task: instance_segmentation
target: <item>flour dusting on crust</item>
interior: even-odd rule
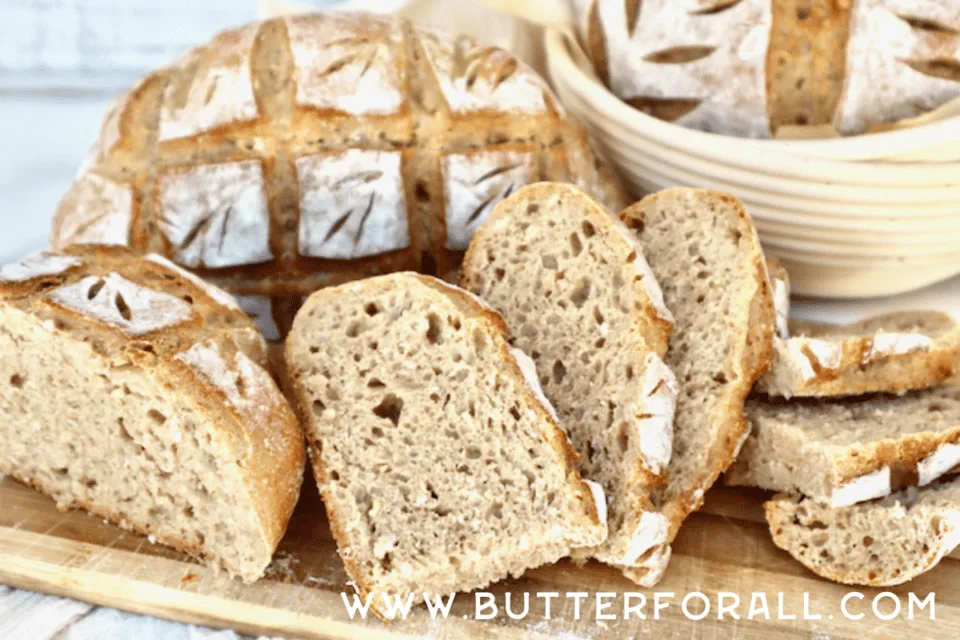
[[[295,164],[301,188],[300,205],[299,250],[301,255],[321,258],[346,259],[366,257],[409,247],[410,241],[404,186],[401,173],[402,152],[396,152],[349,149],[341,152],[297,158]]]
[[[497,113],[504,112],[523,113],[533,115],[546,113],[548,109],[547,98],[549,90],[543,80],[534,72],[510,53],[496,47],[481,44],[472,37],[461,35],[451,42],[450,36],[436,34],[428,30],[421,30],[420,35],[426,54],[451,113],[457,115],[485,112]]]
[[[643,418],[638,421],[638,438],[644,463],[653,473],[658,474],[669,464],[672,452],[673,436],[673,423],[679,386],[673,373],[657,355],[651,352],[645,358],[641,390]],[[632,560],[624,563],[631,564]]]
[[[285,19],[295,68],[294,77],[297,83],[296,100],[299,105],[332,110],[359,116],[380,116],[397,114],[404,105],[406,88],[400,30],[397,23],[368,16],[343,15],[292,17]]]
[[[160,228],[172,245],[176,262],[191,268],[205,267],[213,268],[255,264],[270,261],[273,256],[269,246],[270,216],[267,206],[262,166],[259,160],[204,165],[173,169],[158,176]]]
[[[886,466],[871,473],[863,475],[843,484],[834,490],[831,499],[831,506],[837,508],[851,505],[887,495],[891,492],[891,468]]]
[[[955,467],[960,464],[960,444],[954,443],[943,443],[933,453],[922,460],[917,464],[918,480],[918,486],[925,486],[936,480]]]
[[[525,151],[482,151],[466,154],[450,154],[443,158],[443,175],[445,191],[445,203],[447,234],[446,247],[452,250],[466,250],[476,230],[498,203],[522,186],[535,181],[537,174],[536,157],[534,153]]]
[[[91,317],[119,328],[129,335],[138,336],[157,330],[176,326],[194,319],[194,311],[188,303],[174,296],[152,290],[130,281],[113,272],[103,276],[88,276],[73,284],[56,289],[48,295],[48,299],[55,304],[80,314]]]
[[[935,345],[934,340],[929,336],[917,333],[911,333],[889,332],[880,330],[872,337],[870,350],[864,356],[862,360],[863,364],[868,364],[877,359],[891,356],[904,355],[912,353],[930,351]]]
[[[606,524],[608,519],[608,512],[605,492],[601,484],[589,479],[583,479],[584,482],[590,490],[595,503],[598,515],[598,519],[601,523]]]
[[[209,43],[187,51],[172,66],[177,71],[166,88],[159,123],[159,137],[161,141],[195,135],[222,126],[255,119],[258,113],[253,86],[251,66],[251,55],[260,23],[252,23],[241,27],[221,32]],[[182,81],[190,84],[185,87],[180,85]]]
[[[61,248],[73,244],[89,244],[128,245],[133,209],[132,187],[128,184],[121,184],[92,173],[77,177],[59,207],[69,209],[69,215],[60,217],[60,226],[54,229],[53,248]]]
[[[708,131],[721,131],[729,135],[752,137],[770,137],[770,125],[767,113],[765,64],[773,19],[771,0],[742,0],[724,11],[709,13],[697,12],[719,3],[696,0],[644,0],[640,5],[640,14],[632,34],[625,16],[624,0],[596,0],[607,45],[609,82],[614,93],[624,98],[687,99],[700,101],[694,109],[677,120],[678,124]],[[693,59],[680,62],[666,60],[666,53],[683,49],[696,53]]]
[[[942,64],[951,60],[956,64],[960,58],[960,6],[955,2],[936,2],[928,0],[857,0],[853,5],[850,21],[850,35],[846,53],[846,72],[844,89],[833,124],[843,134],[861,133],[872,125],[893,122],[922,114],[960,96],[960,81],[923,72],[914,67],[927,63]],[[942,25],[942,31],[922,25]]]
[[[26,256],[19,262],[0,266],[0,282],[22,283],[37,278],[61,274],[71,269],[79,267],[84,264],[80,258],[54,254],[43,251]]]

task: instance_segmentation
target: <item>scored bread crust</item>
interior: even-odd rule
[[[643,372],[637,374],[643,387],[655,385],[656,399],[651,401],[637,389],[635,424],[639,427],[645,416],[672,421],[672,407],[670,418],[656,412],[653,405],[658,401],[675,402],[676,380],[661,361],[673,323],[671,313],[664,305],[659,286],[644,259],[642,249],[623,225],[588,194],[570,185],[554,183],[542,183],[527,186],[500,203],[477,232],[464,260],[460,281],[463,287],[488,299],[510,323],[511,340],[528,352],[537,354],[541,382],[548,393],[561,394],[561,390],[552,388],[546,346],[526,333],[515,312],[521,305],[515,285],[500,283],[494,273],[540,274],[542,261],[549,257],[562,262],[558,267],[569,281],[581,276],[572,264],[564,264],[563,246],[569,242],[566,228],[554,230],[538,216],[556,215],[555,211],[546,211],[547,207],[561,208],[576,225],[577,239],[582,226],[589,226],[589,237],[582,240],[582,253],[592,254],[597,242],[617,255],[615,263],[595,261],[588,276],[606,282],[609,273],[627,271],[622,283],[633,295],[625,304],[631,309],[630,332],[637,363],[646,365]],[[667,527],[649,500],[649,490],[662,483],[667,461],[646,460],[641,434],[639,443],[631,437],[632,448],[637,447],[636,465],[627,469],[624,487],[606,486],[607,491],[628,497],[628,512],[622,514],[623,522],[601,546],[575,550],[575,558],[591,557],[616,566],[634,561],[651,547],[661,544]],[[506,239],[529,238],[531,244],[551,235],[556,236],[556,255],[536,254],[534,265],[518,260],[497,261],[488,256],[511,250]],[[586,451],[581,451],[581,474],[600,480],[589,471],[589,456],[593,447],[602,447],[599,439],[591,437]],[[565,413],[559,424],[569,432],[578,419]],[[547,309],[522,312],[536,316],[533,322],[542,322]],[[554,405],[569,406],[567,399],[553,395]],[[544,267],[543,272],[549,276],[552,268]],[[563,303],[559,295],[554,303]]]
[[[245,489],[253,513],[237,513],[238,521],[254,526],[262,543],[259,568],[226,565],[215,551],[157,531],[152,523],[133,521],[121,510],[60,492],[0,459],[0,470],[56,498],[59,508],[80,508],[93,512],[128,530],[150,536],[252,582],[260,577],[285,531],[299,494],[305,454],[302,432],[291,409],[266,370],[266,346],[257,328],[225,294],[166,262],[142,258],[121,247],[86,246],[68,248],[59,255],[74,261],[70,266],[54,273],[12,274],[9,266],[0,270],[0,305],[23,321],[35,323],[37,332],[56,334],[85,346],[91,359],[99,359],[116,368],[134,367],[161,388],[176,394],[174,403],[188,404],[209,425],[215,444],[237,456],[237,464],[221,471],[232,475]],[[92,277],[102,290],[113,282],[122,282],[115,305],[130,317],[106,321],[89,311],[99,296],[87,294],[77,307],[66,294]],[[165,324],[138,326],[141,297],[159,294],[181,302],[184,313],[167,319]],[[242,380],[249,387],[229,387],[231,381],[197,368],[183,355],[200,352],[223,370],[217,373]],[[43,262],[58,254],[43,253],[38,255]]]
[[[681,239],[647,233],[646,211],[658,207],[671,208],[670,200],[678,200],[689,206],[704,206],[709,215],[724,205],[734,212],[731,222],[737,229],[736,244],[745,243],[737,250],[746,269],[744,287],[738,310],[746,319],[727,320],[724,326],[733,332],[730,338],[733,353],[727,356],[725,364],[735,375],[736,383],[726,385],[718,410],[724,421],[723,427],[712,440],[706,455],[709,465],[697,471],[694,481],[682,487],[672,487],[670,478],[675,477],[675,457],[668,469],[668,482],[655,493],[654,500],[669,522],[667,545],[675,538],[684,519],[702,506],[705,493],[732,463],[749,434],[749,427],[744,411],[744,403],[755,383],[772,364],[776,317],[766,260],[750,216],[743,204],[732,195],[700,189],[672,188],[652,194],[620,213],[621,220],[636,233],[640,244],[647,248],[648,261],[659,281],[664,284],[667,307],[671,306],[666,279],[651,247],[658,243],[672,251],[681,251]],[[646,584],[655,584],[670,558],[664,548],[656,548],[639,562],[635,580],[643,579],[639,574],[646,564],[647,574]],[[681,386],[675,421],[680,421],[683,406],[684,386],[683,357],[668,351],[665,361],[674,371]],[[682,310],[671,308],[677,321],[674,342],[683,321]],[[688,276],[695,277],[693,268]],[[674,443],[679,435],[675,430]]]
[[[953,63],[960,40],[960,11],[954,3],[906,2],[899,0],[861,0],[842,2],[813,2],[805,0],[574,0],[575,22],[585,50],[603,83],[627,104],[656,117],[685,126],[727,135],[764,138],[775,136],[781,127],[806,126],[830,127],[844,135],[864,133],[930,111],[960,95],[957,73],[939,67]]]
[[[319,440],[313,427],[315,416],[310,406],[310,394],[301,378],[300,357],[309,347],[298,328],[308,323],[311,309],[322,308],[345,290],[360,290],[372,287],[388,289],[408,288],[414,286],[430,290],[440,304],[453,306],[467,317],[475,319],[496,344],[505,371],[522,385],[517,387],[524,390],[527,405],[535,412],[543,429],[541,433],[556,455],[554,461],[562,466],[566,484],[574,498],[585,506],[586,528],[591,539],[585,544],[595,544],[606,537],[605,509],[596,505],[594,489],[576,471],[577,455],[557,423],[552,408],[541,399],[538,388],[525,374],[507,342],[507,328],[501,316],[481,299],[466,291],[435,278],[409,272],[401,272],[317,291],[304,303],[286,343],[284,356],[295,409],[305,425],[309,456],[318,487],[325,504],[328,520],[342,560],[361,597],[366,599],[376,592],[376,585],[369,582],[356,554],[346,552],[351,546],[352,539],[348,527],[327,487],[331,481],[322,459],[323,442]],[[371,607],[382,620],[387,619],[376,598],[371,598]],[[416,593],[415,602],[419,601],[423,594]]]
[[[873,502],[832,509],[810,499],[790,494],[778,494],[763,505],[774,543],[819,576],[843,584],[879,587],[902,584],[934,568],[941,559],[960,544],[960,490],[957,479],[921,489],[913,488]]]
[[[758,382],[757,390],[772,396],[795,397],[849,396],[875,392],[895,393],[937,385],[954,374],[960,361],[960,329],[949,315],[936,311],[888,312],[846,326],[795,320],[790,323],[790,338],[776,340],[776,356],[773,368]]]
[[[322,287],[383,273],[412,269],[448,277],[456,267],[472,231],[498,201],[523,184],[548,179],[578,184],[617,208],[628,204],[627,192],[591,148],[584,128],[566,114],[544,80],[510,53],[467,37],[439,34],[398,18],[349,13],[283,16],[228,29],[139,81],[107,109],[98,139],[58,208],[50,233],[54,249],[77,243],[118,244],[167,256],[234,294],[268,297],[281,335],[303,297]]]
[[[725,484],[732,486],[754,486],[773,491],[798,492],[832,506],[839,507],[881,497],[906,486],[930,484],[960,463],[960,390],[953,387],[937,387],[900,396],[871,396],[826,402],[814,401],[774,404],[759,396],[747,402],[747,412],[752,425],[751,433],[737,459],[724,476]],[[860,441],[840,440],[838,435],[857,428],[858,424],[870,425],[876,430]],[[904,425],[909,418],[922,422],[922,429]],[[824,425],[833,425],[821,433],[815,432]]]

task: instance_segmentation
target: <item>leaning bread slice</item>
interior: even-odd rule
[[[740,201],[729,195],[694,189],[668,189],[647,197],[621,214],[622,220],[633,230],[663,291],[665,302],[676,320],[665,362],[678,379],[679,388],[674,425],[673,449],[665,484],[655,491],[652,498],[669,523],[667,542],[674,538],[683,520],[703,503],[703,495],[731,463],[748,432],[742,408],[747,394],[770,362],[775,328],[775,314],[764,256],[750,217]],[[651,553],[650,583],[669,556],[661,549]]]
[[[639,247],[623,224],[585,193],[569,185],[542,183],[524,188],[499,204],[475,235],[463,263],[460,280],[465,288],[479,295],[501,313],[508,326],[512,343],[533,357],[544,393],[556,408],[560,423],[579,455],[579,472],[604,486],[608,502],[610,536],[600,547],[578,553],[614,565],[633,565],[646,551],[665,542],[667,527],[663,515],[652,509],[649,492],[660,483],[671,453],[672,423],[676,392],[676,379],[662,361],[673,319],[663,303],[661,291]]]
[[[464,291],[425,276],[402,273],[323,290],[312,295],[298,313],[287,342],[286,357],[295,396],[305,421],[315,475],[345,567],[374,610],[385,616],[386,602],[395,597],[421,599],[424,593],[444,593],[473,589],[568,555],[573,547],[596,545],[606,538],[605,503],[600,486],[583,482],[575,468],[575,456],[545,401],[528,358],[508,344],[501,316]]]
[[[41,253],[0,269],[0,410],[3,425],[0,470],[52,496],[61,507],[83,508],[124,527],[191,554],[248,581],[260,578],[285,530],[300,490],[304,458],[304,439],[291,409],[264,368],[266,347],[255,326],[227,295],[157,257],[137,258],[123,248],[71,248],[61,254]]]
[[[929,484],[960,463],[960,387],[940,387],[912,392],[903,396],[879,395],[840,400],[799,400],[785,403],[755,397],[748,402],[747,413],[752,430],[737,459],[724,477],[728,485],[753,486],[784,492],[796,491],[835,507],[845,506],[887,495],[901,486]]]
[[[765,510],[774,543],[819,576],[845,584],[880,587],[902,584],[928,571],[960,544],[960,480],[954,479],[924,488],[913,487],[876,501],[840,508],[830,508],[810,498],[779,494],[765,504]]]
[[[934,386],[951,376],[960,359],[960,332],[955,321],[947,314],[931,311],[885,313],[850,325],[835,325],[795,320],[790,321],[788,340],[776,340],[776,357],[773,367],[758,383],[758,390],[769,395],[786,397],[847,396],[876,392],[897,392]]]

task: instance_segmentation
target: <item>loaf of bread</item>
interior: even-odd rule
[[[665,483],[654,491],[652,501],[668,520],[667,541],[672,541],[684,519],[702,505],[704,494],[735,458],[749,430],[743,412],[745,397],[772,360],[775,314],[765,260],[754,226],[742,203],[731,196],[698,189],[668,189],[647,197],[619,215],[635,235],[663,291],[666,306],[676,319],[665,361],[679,382],[674,427],[673,449]],[[657,581],[670,554],[659,548],[640,561],[648,565],[627,575],[646,587]]]
[[[416,29],[407,21],[356,14],[314,14],[279,18],[227,30],[165,67],[147,75],[109,108],[99,138],[58,209],[51,234],[54,249],[77,243],[119,244],[164,255],[233,293],[261,297],[248,303],[273,312],[283,335],[303,297],[319,288],[381,273],[408,269],[447,276],[454,270],[474,231],[499,200],[525,184],[548,179],[578,184],[614,208],[626,205],[625,191],[590,150],[584,129],[570,120],[542,78],[507,52],[472,40]]]
[[[953,318],[945,313],[930,311],[884,313],[850,325],[836,325],[798,320],[789,320],[789,338],[775,340],[776,357],[770,371],[758,382],[757,389],[769,395],[786,397],[847,396],[877,392],[895,393],[934,386],[960,370],[960,329]]]
[[[881,500],[840,508],[829,508],[809,498],[781,494],[765,504],[766,517],[775,543],[816,574],[827,579],[846,584],[878,587],[902,584],[934,568],[941,559],[960,544],[960,480],[954,479],[925,488],[910,488]]]
[[[402,272],[326,289],[311,295],[298,314],[287,342],[286,355],[294,395],[305,424],[314,472],[344,565],[363,597],[372,593],[371,608],[384,616],[384,598],[398,596],[402,600],[477,588],[567,555],[574,547],[599,545],[607,536],[605,500],[601,486],[580,480],[573,452],[539,386],[533,363],[520,351],[509,346],[502,317],[468,293],[431,277]]]
[[[751,433],[735,462],[724,476],[728,485],[755,486],[770,490],[800,493],[834,507],[844,506],[884,496],[904,486],[929,484],[960,464],[960,387],[939,387],[910,393],[903,396],[879,395],[828,401],[815,400],[786,402],[756,398],[748,402],[747,415],[751,425]]]
[[[830,125],[843,135],[862,133],[880,125],[922,114],[960,96],[960,2],[909,2],[895,0],[574,0],[582,40],[600,78],[625,102],[651,115],[692,128],[729,135],[760,138],[771,137],[784,125]]]
[[[266,353],[263,337],[230,297],[158,256],[138,257],[122,247],[76,247],[60,253],[41,253],[0,269],[0,408],[3,445],[0,449],[0,471],[49,494],[61,508],[83,508],[125,528],[186,552],[249,582],[261,576],[282,536],[299,495],[305,455],[303,435],[291,409],[264,368]]]
[[[672,423],[677,391],[677,381],[662,360],[673,321],[658,284],[643,255],[643,251],[623,224],[585,193],[569,185],[546,183],[525,187],[499,204],[476,234],[463,263],[461,283],[492,305],[505,318],[512,343],[532,356],[545,395],[556,408],[561,425],[579,455],[579,473],[602,484],[607,495],[610,535],[603,545],[577,553],[617,566],[632,566],[647,550],[665,544],[668,524],[649,499],[651,490],[661,484],[672,452]]]

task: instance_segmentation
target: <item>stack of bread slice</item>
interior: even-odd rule
[[[601,546],[579,553],[619,567],[629,579],[650,587],[661,578],[670,556],[670,545],[685,518],[702,504],[704,494],[730,464],[748,432],[743,414],[744,399],[771,360],[775,320],[773,300],[762,252],[750,219],[741,203],[731,196],[693,189],[668,190],[645,198],[616,218],[582,192],[567,186],[544,184],[524,188],[502,203],[477,233],[464,261],[461,282],[504,314],[512,342],[531,353],[547,397],[557,405],[559,418],[579,455],[579,470],[605,485],[611,517],[610,538]]]
[[[525,187],[500,203],[477,232],[464,260],[462,289],[416,274],[393,274],[313,293],[297,315],[286,346],[287,379],[305,428],[314,472],[346,569],[376,612],[386,616],[390,600],[473,588],[563,557],[604,561],[641,585],[653,585],[663,575],[678,527],[733,459],[747,434],[744,399],[772,360],[776,319],[764,258],[748,215],[736,198],[704,191],[676,190],[652,196],[617,217],[574,186],[544,183]]]
[[[790,320],[787,334],[775,338],[776,360],[746,405],[752,431],[739,456],[724,478],[727,485],[756,487],[781,492],[765,506],[774,542],[821,576],[849,584],[877,586],[899,584],[933,567],[941,557],[960,543],[960,482],[948,478],[960,463],[960,387],[950,381],[960,367],[960,329],[950,316],[935,311],[889,313],[849,325],[830,325]],[[785,274],[771,269],[775,289],[788,290]],[[788,316],[788,296],[783,296],[778,313]]]

